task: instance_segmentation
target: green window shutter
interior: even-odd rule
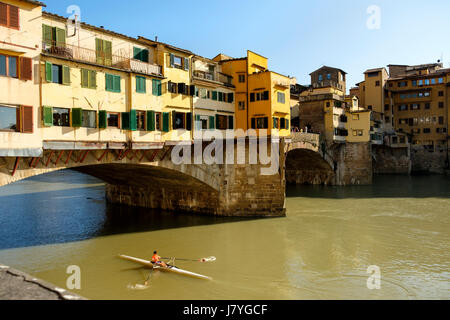
[[[141,76],[136,76],[136,92],[141,93],[146,93],[146,78]]]
[[[99,111],[99,128],[102,129],[106,129],[107,127],[107,112],[103,110]]]
[[[223,101],[224,99],[223,100],[224,96],[223,98],[223,92],[218,92],[218,101]]]
[[[170,54],[170,67],[172,67],[173,69],[174,65],[174,55],[172,54]]]
[[[130,130],[132,131],[136,131],[137,129],[137,111],[135,110],[131,110],[130,113]]]
[[[55,28],[56,38],[56,46],[59,47],[64,47],[66,43],[66,30],[64,29]]]
[[[96,71],[91,71],[93,70],[89,71],[89,88],[94,89],[98,88],[97,87],[96,81],[97,73]]]
[[[105,60],[105,65],[110,66],[112,65],[112,42],[103,40],[103,45]]]
[[[192,113],[188,112],[190,113],[186,113],[186,129],[187,131],[191,131],[192,129]]]
[[[105,74],[105,87],[106,91],[113,91],[113,76],[109,74]]]
[[[143,51],[142,49],[141,58],[142,56],[142,61],[148,63],[149,61],[149,50],[145,49]]]
[[[215,117],[213,116],[209,116],[209,129],[215,129]]]
[[[218,97],[217,91],[212,91],[212,100],[213,100],[217,101]]]
[[[44,126],[49,127],[53,126],[53,107],[43,106],[43,118]]]
[[[152,79],[152,94],[156,96],[161,96],[162,93],[161,88],[161,80]]]
[[[130,113],[128,112],[122,112],[121,115],[121,121],[122,119],[121,125],[121,129],[125,130],[129,130],[131,129],[130,124],[131,126],[130,117]]]
[[[81,108],[73,108],[72,111],[72,127],[81,127],[82,125],[82,113],[83,113]]]
[[[169,132],[169,113],[165,112],[163,114],[163,132]]]
[[[96,38],[96,62],[99,64],[103,64],[104,60],[103,47],[103,41],[100,39]]]
[[[228,129],[234,129],[234,117],[232,116],[228,116]]]
[[[121,77],[119,76],[113,76],[113,91],[116,92],[121,92]]]
[[[70,68],[67,66],[62,66],[62,83],[65,85],[70,85]]]
[[[133,47],[133,58],[136,60],[141,60],[141,57],[142,49],[135,47]]]
[[[43,35],[43,41],[46,45],[47,47],[51,47],[52,45],[53,40],[52,33],[52,27],[51,27],[47,25],[43,25],[42,27]]]
[[[286,129],[289,130],[290,129],[289,125],[289,121],[290,120],[286,119]]]
[[[155,131],[155,112],[153,111],[147,111],[147,131]]]
[[[189,58],[184,58],[184,68],[187,72],[189,69]]]
[[[46,80],[47,82],[51,82],[53,81],[52,64],[53,63],[45,62],[45,68]]]

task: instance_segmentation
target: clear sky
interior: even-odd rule
[[[296,77],[300,84],[310,84],[309,73],[324,65],[341,68],[348,73],[346,86],[351,87],[363,79],[363,72],[370,68],[382,67],[391,64],[418,64],[435,62],[443,57],[444,67],[450,67],[450,0],[332,0],[228,0],[224,1],[210,0],[171,1],[137,0],[120,1],[116,0],[42,0],[47,6],[46,11],[66,16],[68,7],[75,4],[81,9],[81,21],[135,37],[139,35],[152,39],[157,36],[160,41],[193,51],[197,54],[211,58],[220,52],[235,57],[244,57],[248,49],[269,58],[269,69],[287,75]],[[378,9],[368,12],[369,7],[376,5]]]

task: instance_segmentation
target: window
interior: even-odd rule
[[[240,74],[238,77],[239,84],[240,83],[245,83],[245,75],[244,74]]]
[[[380,86],[380,81],[376,81],[375,86]]]
[[[70,85],[70,69],[68,66],[58,65],[53,64],[46,61],[45,66],[45,77],[47,82],[55,83],[59,84]]]
[[[12,107],[0,106],[0,131],[18,131],[18,124],[19,122],[17,118],[17,107]]]
[[[53,108],[53,126],[70,127],[70,109],[62,108]]]
[[[427,134],[431,132],[430,128],[424,128],[423,131],[424,134]]]
[[[390,107],[389,104],[385,104],[384,109],[385,111],[389,111]]]
[[[439,78],[438,81],[439,84],[443,84],[444,82],[444,78]]]
[[[144,111],[136,111],[136,121],[137,127],[136,125],[137,130],[142,131],[146,130],[146,124],[145,120],[146,116],[146,112]]]
[[[372,105],[369,105],[368,108],[368,110],[372,110],[373,109]]]
[[[110,127],[114,127],[119,128],[119,113],[107,113],[107,126]]]
[[[420,104],[411,104],[411,110],[419,110],[420,108]]]
[[[0,54],[0,76],[5,76],[13,78],[18,78],[18,57],[13,56],[3,55]]]
[[[278,120],[281,120],[277,117],[273,117],[273,129],[279,129],[279,125],[280,121]]]
[[[404,111],[408,110],[408,105],[404,104],[403,105],[399,105],[398,107],[398,111]]]
[[[238,110],[245,110],[245,101],[239,101],[238,104]]]
[[[288,129],[287,126],[287,120],[284,118],[280,118],[280,129]]]
[[[423,86],[423,80],[419,80],[418,83],[419,86]]]
[[[136,76],[136,92],[139,93],[146,93],[146,78],[141,76]]]
[[[425,85],[430,85],[430,80],[428,79],[425,80]]]
[[[112,42],[96,38],[96,61],[97,63],[102,65],[111,66],[112,64]]]
[[[439,120],[439,124],[442,124],[440,125],[444,124],[444,117],[442,116],[440,116],[438,122]]]
[[[174,113],[175,117],[174,118],[173,129],[185,129],[185,113],[175,112]]]
[[[278,103],[280,103],[284,104],[285,102],[285,94],[280,92],[278,92],[277,95],[277,99]]]
[[[368,73],[368,77],[377,77],[379,74],[379,72],[377,71],[373,72]]]
[[[96,82],[96,78],[97,74],[96,71],[84,69],[81,69],[81,87],[83,88],[96,89],[97,87]]]
[[[438,94],[438,96],[442,97],[443,95],[444,97],[444,92],[443,91],[439,91]]]
[[[436,80],[434,77],[432,80],[431,78],[431,83],[432,85],[436,84]]]
[[[117,75],[107,74],[105,75],[106,91],[107,91],[119,93],[121,92],[121,77]]]
[[[329,72],[327,75],[327,80],[331,80],[331,75]]]
[[[323,81],[323,75],[319,75],[318,77],[318,81]]]
[[[406,87],[408,83],[407,81],[400,81],[402,82],[398,82],[398,87]]]
[[[136,61],[137,60],[148,63],[149,61],[149,52],[147,49],[143,49],[135,47],[133,49],[133,57]]]
[[[155,96],[160,96],[162,95],[162,91],[161,80],[152,79],[152,94]]]
[[[162,129],[162,117],[161,112],[156,112],[155,115],[155,128],[157,131],[161,131]]]
[[[430,105],[431,107],[430,103],[425,103],[425,109],[430,109]]]
[[[222,115],[216,115],[216,129],[223,130],[229,129],[228,128],[228,116]]]
[[[352,120],[359,120],[360,118],[359,114],[353,114],[352,116]]]
[[[3,3],[0,3],[0,26],[3,26],[8,28],[19,29],[19,8],[15,6]]]
[[[42,25],[43,49],[46,50],[51,50],[52,47],[60,47],[64,48],[65,47],[66,39],[66,30],[55,27],[47,26],[49,25]]]
[[[173,54],[169,54],[170,63],[170,67],[174,68],[183,69],[186,71],[190,70],[189,69],[189,58],[184,58],[180,56],[177,56]]]
[[[267,118],[257,118],[256,121],[256,128],[259,129],[267,129],[268,127],[267,122]]]
[[[439,102],[438,105],[439,108],[444,108],[444,102]]]
[[[412,86],[417,86],[417,80],[413,80],[412,82]]]
[[[89,128],[95,128],[97,127],[96,120],[96,111],[83,110],[82,115],[82,127]]]

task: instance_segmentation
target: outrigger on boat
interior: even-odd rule
[[[153,264],[151,261],[146,260],[129,256],[125,255],[119,255],[120,258],[133,262],[137,263],[155,270],[160,270],[160,271],[176,273],[182,275],[189,276],[195,278],[207,280],[212,280],[212,278],[210,277],[195,273],[178,268],[178,267],[167,264],[167,267],[165,267],[158,265]]]

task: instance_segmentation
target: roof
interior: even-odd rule
[[[32,4],[39,6],[46,7],[46,6],[43,2],[31,0],[22,0],[22,1]]]
[[[313,75],[312,74],[326,68],[328,69],[332,69],[337,70],[343,73],[343,74],[347,74],[346,72],[341,69],[327,66],[323,65],[325,66],[323,66],[320,68],[316,70],[309,74],[309,75]]]
[[[369,69],[364,72],[364,74],[368,73],[377,72],[385,70],[385,71],[387,70],[383,67],[379,68]]]

